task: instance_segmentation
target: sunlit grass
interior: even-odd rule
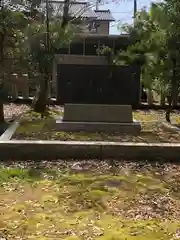
[[[158,121],[162,122],[160,121],[166,121],[165,116],[165,111],[159,110],[158,111],[152,110],[144,110],[146,111],[140,110],[136,110],[138,111],[133,111],[133,118],[137,120],[143,122]],[[175,122],[176,122],[180,121],[180,112],[176,111],[173,111],[171,114],[171,120]]]

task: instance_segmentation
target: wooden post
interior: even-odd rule
[[[68,43],[68,54],[72,53],[71,52],[71,43]]]
[[[113,39],[113,53],[115,53],[115,39]]]
[[[85,49],[86,51],[85,43],[86,45],[85,37],[83,37],[83,55],[86,55]]]
[[[98,51],[98,57],[99,55],[100,44],[100,40],[98,38],[98,49],[97,53]]]
[[[58,96],[57,91],[58,93],[57,88],[57,62],[55,56],[53,62],[53,66],[52,81],[52,90],[54,94],[52,94],[56,96],[56,100],[57,98],[57,94]]]
[[[18,98],[18,94],[17,83],[17,74],[13,73],[15,74],[7,74],[5,77],[5,84],[8,90],[9,94],[10,96],[11,94],[12,99],[15,100]]]
[[[29,97],[29,81],[28,74],[24,74],[20,73],[18,76],[18,84],[21,89],[22,95],[24,99],[28,99]]]

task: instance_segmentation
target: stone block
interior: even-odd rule
[[[132,107],[129,105],[111,105],[91,104],[65,104],[64,109],[64,116],[63,121],[66,122],[95,122],[116,123],[131,123],[133,122],[132,111]]]
[[[115,135],[117,135],[123,133],[134,134],[138,134],[141,130],[141,126],[139,122],[125,123],[114,123],[94,122],[67,122],[59,120],[57,120],[56,123],[57,123],[55,129],[58,131],[73,132],[77,132],[81,131],[86,132],[97,132],[112,133]]]

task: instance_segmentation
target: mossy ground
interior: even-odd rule
[[[71,140],[101,141],[107,141],[130,142],[180,142],[180,134],[170,132],[162,128],[161,124],[165,119],[165,111],[134,111],[133,116],[135,119],[140,121],[142,126],[142,130],[139,134],[135,135],[127,134],[114,134],[96,133],[76,132],[72,133],[64,132],[59,132],[54,129],[54,123],[52,120],[53,117],[59,115],[63,115],[62,111],[58,113],[57,111],[53,112],[51,109],[48,116],[43,120],[40,119],[40,115],[36,113],[31,112],[31,114],[24,117],[25,120],[23,121],[13,137],[13,138],[18,139],[27,139],[32,140],[36,139],[43,140],[60,140],[64,141]],[[175,122],[180,122],[180,115],[177,111],[172,114],[172,120]],[[30,118],[37,121],[26,121]]]
[[[16,164],[12,163],[1,164],[0,171],[0,237],[10,240],[13,239],[44,239],[87,240],[138,240],[155,239],[172,240],[179,239],[180,235],[180,166],[171,164],[153,164],[143,163],[106,161],[100,162],[92,161],[74,162],[68,163],[63,161],[55,162],[45,162],[37,163],[33,162]]]

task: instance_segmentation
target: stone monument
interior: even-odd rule
[[[56,120],[56,129],[60,131],[75,132],[81,131],[88,132],[94,132],[115,133],[130,133],[132,134],[139,133],[141,129],[140,123],[134,120],[132,114],[132,107],[129,105],[112,105],[90,104],[64,104],[64,116],[62,119]]]

